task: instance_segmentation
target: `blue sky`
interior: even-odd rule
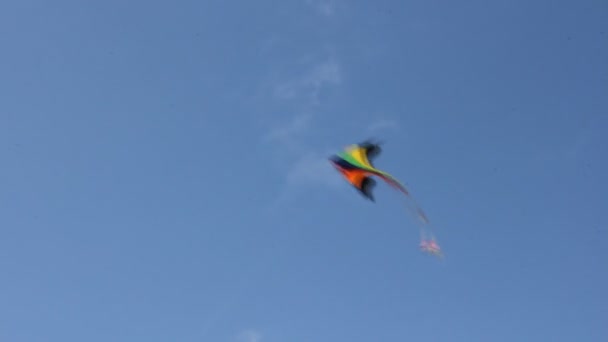
[[[303,342],[424,340],[429,341],[603,341],[607,340],[608,175],[608,4],[604,1],[352,1],[334,0],[242,1],[5,1],[0,6],[0,189],[0,341],[124,341]],[[384,151],[374,164],[404,181],[429,216],[447,256],[441,261],[418,252],[419,231],[403,209],[400,194],[381,182],[375,189],[377,203],[365,202],[333,169],[325,158],[343,147],[372,136],[385,140]]]

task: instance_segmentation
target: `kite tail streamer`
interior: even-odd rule
[[[436,242],[433,226],[424,212],[411,195],[408,192],[404,201],[407,212],[409,213],[420,228],[420,246],[424,251],[441,256],[442,256],[439,246]]]

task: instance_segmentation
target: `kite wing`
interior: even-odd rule
[[[381,149],[379,144],[369,141],[365,141],[365,142],[358,144],[353,145],[348,147],[343,153],[342,157],[348,160],[353,164],[369,171],[377,171],[371,161],[375,158],[381,153]]]
[[[362,152],[365,156],[368,163],[371,167],[374,167],[372,160],[379,156],[382,151],[380,145],[376,143],[374,143],[370,141],[366,141],[360,144],[359,143],[359,148],[363,150]]]
[[[375,202],[374,197],[372,192],[374,187],[376,186],[376,182],[373,178],[369,177],[365,177],[362,181],[361,186],[359,190],[363,195],[364,196],[373,202]]]
[[[363,196],[372,201],[374,201],[374,197],[372,192],[377,182],[370,176],[374,174],[353,165],[342,159],[338,157],[333,157],[331,160],[339,171],[341,172],[348,182],[356,188]]]

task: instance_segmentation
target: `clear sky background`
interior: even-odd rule
[[[284,1],[14,1],[0,3],[0,340],[10,342],[205,341],[214,342],[457,341],[608,341],[608,4],[605,0],[403,1],[288,0]],[[403,209],[400,194],[382,182],[375,189],[377,203],[366,202],[326,161],[329,155],[370,136],[385,140],[384,150],[374,164],[405,183],[429,216],[446,256],[441,260],[419,253],[419,230]]]

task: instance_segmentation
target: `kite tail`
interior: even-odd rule
[[[430,223],[428,217],[408,190],[396,179],[387,174],[381,176],[390,184],[406,195],[405,203],[406,207],[410,213],[415,219],[418,224],[423,226],[430,227]]]
[[[401,192],[406,196],[405,203],[407,211],[412,215],[415,221],[420,228],[421,232],[421,243],[428,241],[435,241],[435,237],[434,230],[426,214],[418,204],[417,202],[408,190],[401,182],[391,175],[387,173],[374,168],[375,169],[370,170],[380,177],[389,184]]]
[[[380,172],[379,175],[381,177],[388,183],[405,194],[408,201],[406,201],[406,205],[411,213],[413,214],[418,221],[425,225],[430,225],[428,218],[406,187],[394,177],[389,174],[384,172]]]
[[[431,243],[436,245],[436,241],[435,236],[434,229],[426,214],[418,204],[409,191],[395,179],[391,180],[393,181],[386,180],[393,185],[401,190],[407,196],[404,200],[407,212],[412,215],[415,221],[420,229],[420,245],[421,247]],[[439,255],[442,256],[442,252],[439,250]]]

